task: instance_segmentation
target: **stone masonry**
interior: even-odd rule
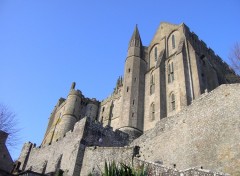
[[[110,96],[100,102],[94,98],[86,98],[79,89],[75,89],[76,83],[72,84],[67,98],[60,98],[50,116],[49,121],[42,144],[38,147],[30,142],[25,143],[18,161],[18,172],[29,170],[43,174],[56,172],[62,170],[66,176],[87,175],[91,172],[99,174],[103,168],[105,161],[127,162],[127,164],[144,163],[152,168],[155,175],[225,175],[221,173],[217,174],[218,171],[235,175],[240,175],[239,167],[240,163],[240,144],[239,132],[240,121],[239,100],[240,77],[195,34],[183,23],[178,25],[162,22],[148,46],[143,45],[137,25],[128,44],[128,49],[123,76],[119,77],[113,92]],[[134,153],[136,148],[140,147],[139,154]]]

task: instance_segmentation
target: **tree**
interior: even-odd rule
[[[240,74],[240,45],[237,41],[237,43],[235,43],[229,57],[231,64],[232,67],[239,76]]]
[[[10,147],[15,147],[18,141],[18,134],[19,130],[17,126],[17,122],[15,114],[11,111],[10,111],[8,107],[2,104],[0,104],[0,130],[4,131],[4,132],[8,133],[8,138],[6,144]]]

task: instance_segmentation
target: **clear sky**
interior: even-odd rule
[[[76,88],[81,90],[86,97],[102,100],[111,94],[116,83],[117,78],[123,74],[124,65],[128,44],[136,23],[138,25],[143,44],[147,47],[159,25],[162,21],[178,24],[183,22],[222,58],[226,61],[235,42],[240,41],[240,0],[164,0],[111,0],[68,0],[0,0],[0,73],[1,77],[0,86],[0,102],[8,106],[17,115],[18,125],[21,130],[19,134],[21,141],[15,150],[11,149],[12,159],[17,159],[24,142],[30,141],[39,145],[45,132],[50,114],[59,98],[67,96],[72,82],[76,81]]]

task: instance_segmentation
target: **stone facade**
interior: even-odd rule
[[[236,165],[240,165],[239,148],[239,92],[239,84],[231,84],[240,82],[239,76],[194,34],[185,24],[175,25],[167,23],[161,23],[149,46],[143,46],[137,25],[129,42],[127,56],[125,61],[124,76],[118,78],[114,92],[104,100],[100,102],[95,99],[86,98],[79,90],[75,90],[75,83],[73,83],[67,98],[60,98],[50,116],[49,123],[42,144],[38,147],[31,143],[26,143],[18,160],[21,164],[19,169],[23,171],[30,170],[40,173],[56,172],[60,169],[64,171],[64,175],[87,175],[90,171],[98,175],[103,168],[105,160],[135,164],[143,162],[153,168],[155,174],[180,175],[218,175],[214,172],[205,171],[201,168],[230,173],[234,175],[240,174]],[[135,153],[136,146],[140,147],[139,156]]]
[[[9,152],[6,146],[6,142],[8,135],[8,134],[3,131],[0,130],[0,175],[4,173],[1,172],[5,171],[3,172],[10,172],[12,169],[13,165],[13,161]]]

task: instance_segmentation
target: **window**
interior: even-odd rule
[[[150,115],[150,120],[154,120],[155,118],[155,105],[156,104],[152,103],[150,109],[151,114]]]
[[[152,95],[155,91],[155,78],[153,74],[152,73],[150,80],[150,95]]]
[[[175,37],[176,36],[172,35],[172,49],[175,49]]]
[[[104,106],[102,109],[102,112],[104,112],[105,108]]]
[[[132,117],[134,117],[134,113],[132,113]]]
[[[133,100],[132,104],[134,105],[135,101]]]
[[[175,96],[173,92],[170,97],[171,101],[171,105],[170,110],[173,111],[174,111],[176,107],[175,104]]]
[[[127,93],[129,91],[129,87],[127,87]]]
[[[174,62],[168,64],[168,83],[170,83],[174,81],[174,68],[173,63]]]
[[[155,49],[155,53],[154,51],[155,57],[155,61],[157,61],[157,53],[158,51],[156,46]]]
[[[131,69],[129,67],[128,71],[130,74]]]

